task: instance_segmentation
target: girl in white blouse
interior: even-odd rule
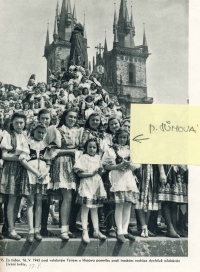
[[[0,184],[0,193],[8,195],[7,215],[8,221],[8,238],[18,240],[22,238],[16,233],[15,226],[15,207],[18,199],[21,195],[21,175],[23,167],[20,162],[21,158],[28,155],[29,153],[28,141],[25,130],[26,120],[26,116],[21,113],[17,112],[12,115],[11,120],[10,128],[9,132],[5,131],[3,133],[3,138],[1,143],[2,153],[2,158],[4,161],[1,183]]]

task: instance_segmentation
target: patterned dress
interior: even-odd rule
[[[57,190],[61,188],[69,189],[76,189],[76,178],[75,174],[73,170],[74,160],[71,156],[65,155],[57,157],[52,161],[52,165],[50,170],[51,182],[49,187],[54,190]],[[49,129],[48,134],[48,144],[52,143],[52,139],[56,139],[56,143],[60,149],[72,149],[78,146],[80,142],[80,129],[73,127],[75,128],[69,128],[64,125],[62,127],[58,128],[56,128],[52,126],[51,131]]]
[[[158,190],[159,172],[158,165],[143,164],[142,163],[141,168],[137,169],[134,171],[137,177],[138,181],[138,188],[140,193],[138,201],[135,208],[138,209],[143,210],[146,212],[149,210],[157,210],[159,209],[158,200]]]
[[[80,179],[80,185],[78,189],[78,194],[76,202],[82,205],[85,205],[90,208],[94,208],[103,206],[103,200],[106,199],[106,192],[104,188],[103,182],[100,175],[98,173],[94,175],[95,176]],[[99,155],[91,156],[87,154],[81,154],[77,160],[74,166],[74,171],[77,172],[82,171],[80,172],[88,173],[97,170],[102,167],[101,164]]]
[[[23,167],[19,161],[4,161],[4,162],[1,181],[0,186],[0,193],[5,194],[17,195],[17,196],[21,195],[20,186],[21,188],[21,179],[23,168]],[[19,134],[13,131],[9,133],[5,130],[3,133],[3,138],[1,144],[1,148],[6,151],[14,155],[18,155],[20,157],[19,158],[24,156],[26,157],[29,153],[28,141],[27,136],[23,133]]]
[[[50,177],[48,173],[47,175],[43,181],[38,180],[37,176],[32,173],[31,171],[27,170],[24,168],[22,172],[22,174],[20,186],[20,190],[22,195],[26,195],[41,194],[46,195],[46,191],[48,187],[49,181],[50,183]],[[30,139],[29,142],[30,154],[27,158],[28,163],[34,168],[38,170],[42,173],[46,172],[47,163],[50,164],[50,161],[46,161],[44,156],[46,151],[46,146],[45,142],[41,141],[40,142],[33,140],[35,139]]]
[[[136,178],[135,176],[130,169],[128,170],[112,170],[109,172],[109,176],[110,186],[111,184],[110,192],[114,192],[114,201],[117,203],[121,203],[128,202],[137,203],[139,195],[139,192],[136,183]],[[128,145],[124,145],[126,146],[119,146],[119,148],[117,152],[114,148],[110,148],[106,150],[102,158],[102,164],[105,165],[115,165],[121,163],[123,159],[126,160],[130,160],[130,149]],[[141,165],[135,165],[135,167],[139,167]]]
[[[168,201],[175,202],[179,204],[184,203],[188,203],[188,171],[186,166],[180,167],[172,165],[164,165],[164,169],[167,176],[167,183],[164,185],[160,185],[159,188],[159,192],[158,197],[159,201]]]

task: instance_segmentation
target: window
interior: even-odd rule
[[[50,63],[50,69],[52,72],[53,68],[53,62],[51,58]]]
[[[61,60],[61,69],[64,68],[65,68],[65,61],[63,60]]]
[[[136,72],[135,65],[132,63],[130,63],[129,66],[129,83],[137,85],[136,84]]]

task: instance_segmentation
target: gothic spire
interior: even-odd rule
[[[127,0],[125,3],[126,7],[125,16],[125,23],[130,23],[130,21],[127,7]]]
[[[45,46],[49,46],[50,43],[49,38],[49,22],[47,28],[46,42]]]
[[[116,3],[114,3],[114,16],[113,27],[117,25],[117,20],[116,7]]]
[[[83,25],[84,29],[84,38],[87,39],[86,27],[85,22],[85,13],[84,16],[84,21]]]
[[[64,40],[68,40],[69,42],[73,28],[73,22],[71,9],[71,5],[70,0],[63,0],[62,5],[60,17],[58,33],[59,37]]]
[[[124,29],[125,18],[126,14],[126,4],[125,0],[121,0],[120,8],[119,13],[119,17],[118,24],[121,29]]]
[[[55,16],[54,30],[54,35],[53,33],[54,42],[58,37],[58,31],[57,20],[57,16]]]
[[[146,35],[145,30],[145,24],[142,25],[144,25],[143,38],[143,46],[148,46],[147,43]]]
[[[77,19],[76,12],[75,1],[74,3],[73,14],[73,19],[75,25],[77,23]]]
[[[67,14],[70,15],[68,14],[72,15],[71,5],[70,0],[67,0]]]
[[[93,70],[94,72],[95,64],[95,57],[93,55]]]
[[[64,16],[66,13],[66,0],[63,0],[61,10],[61,16]]]
[[[66,13],[66,0],[63,0],[61,10],[60,16],[59,31],[59,37],[61,37],[64,41],[65,37],[65,29]]]
[[[59,18],[60,14],[59,8],[59,4],[57,0],[56,13],[57,20]]]
[[[117,27],[115,28],[114,39],[114,43],[118,43],[119,42],[118,38],[118,34]]]
[[[106,30],[105,32],[105,38],[104,49],[104,53],[108,52],[107,44],[106,35]]]
[[[130,23],[131,21],[131,27],[134,27],[134,23],[132,9],[132,4],[131,7],[131,18]]]

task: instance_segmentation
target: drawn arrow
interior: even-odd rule
[[[132,141],[135,141],[139,143],[141,143],[142,140],[147,140],[151,138],[145,138],[139,139],[137,138],[144,135],[142,134],[139,135],[138,135],[132,139],[134,140]]]

